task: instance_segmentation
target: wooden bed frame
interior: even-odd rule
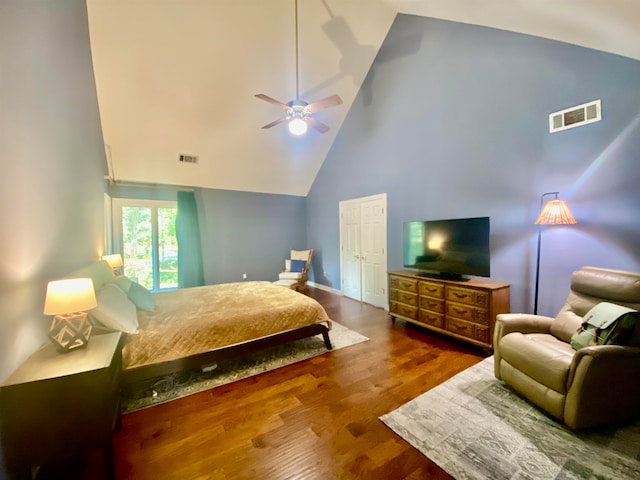
[[[156,364],[146,365],[122,371],[121,382],[127,384],[150,378],[166,375],[188,369],[197,369],[210,364],[224,360],[235,358],[260,350],[290,342],[296,340],[322,334],[325,346],[329,351],[333,348],[329,335],[329,328],[324,324],[316,323],[241,343],[227,346],[206,352]]]

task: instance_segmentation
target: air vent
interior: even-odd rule
[[[549,127],[551,133],[599,121],[601,120],[601,100],[594,101],[553,113],[549,115]]]
[[[192,155],[180,154],[179,159],[180,162],[187,163],[197,164],[198,162],[198,157],[194,155]]]

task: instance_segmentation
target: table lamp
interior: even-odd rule
[[[109,254],[102,256],[102,260],[106,261],[109,265],[113,271],[115,275],[120,275],[120,269],[123,265],[123,260],[121,254]]]
[[[44,310],[45,315],[54,315],[49,331],[48,336],[61,354],[85,346],[88,342],[92,327],[87,320],[87,315],[86,311],[96,307],[97,303],[92,280],[88,278],[75,278],[48,282]]]

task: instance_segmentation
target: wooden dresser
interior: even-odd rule
[[[392,320],[399,318],[491,350],[496,314],[510,312],[510,284],[480,279],[471,279],[459,281],[420,276],[411,271],[395,271],[389,273],[389,310]]]

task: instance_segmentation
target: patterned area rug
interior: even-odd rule
[[[163,403],[274,369],[323,354],[328,353],[321,335],[317,335],[260,351],[253,354],[212,365],[204,371],[200,370],[187,370],[161,377],[140,381],[124,387],[122,393],[122,413],[129,413]],[[368,340],[368,338],[333,321],[332,328],[329,334],[334,350],[357,344]]]
[[[581,434],[576,434],[526,401],[493,376],[493,357],[489,357],[392,412],[379,418],[389,427],[456,479],[559,479],[640,479],[640,422],[624,428]]]

